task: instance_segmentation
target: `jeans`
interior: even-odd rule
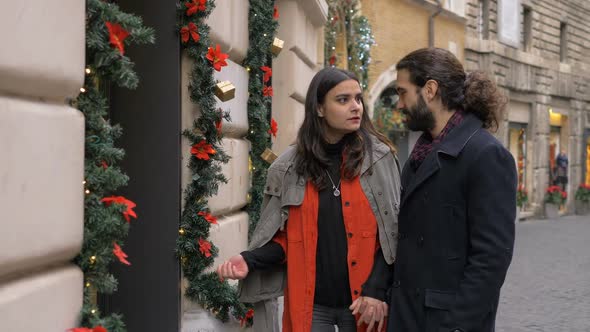
[[[348,307],[340,308],[334,308],[314,304],[312,322],[311,332],[334,332],[337,325],[338,329],[338,332],[356,332],[356,321],[351,311]]]

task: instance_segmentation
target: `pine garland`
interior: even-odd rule
[[[210,311],[223,322],[227,322],[230,314],[243,322],[248,316],[248,310],[238,299],[236,288],[225,282],[221,282],[215,273],[205,271],[211,267],[219,249],[208,240],[211,224],[216,222],[207,205],[207,198],[214,196],[217,192],[220,184],[227,182],[220,165],[228,162],[229,158],[220,146],[222,135],[218,127],[224,117],[227,121],[230,117],[217,108],[214,93],[215,81],[213,77],[213,66],[206,57],[209,47],[213,47],[209,37],[210,27],[204,22],[216,5],[213,0],[193,0],[177,4],[178,14],[177,26],[186,54],[194,61],[189,79],[190,100],[197,105],[200,111],[200,117],[193,122],[192,128],[184,131],[183,135],[189,140],[195,152],[201,152],[200,159],[195,153],[191,157],[188,166],[193,176],[184,193],[185,206],[182,212],[176,250],[177,255],[180,259],[184,277],[188,280],[185,296]]]
[[[131,219],[134,214],[133,203],[121,197],[106,197],[128,183],[128,178],[116,164],[124,157],[124,151],[114,145],[115,140],[120,137],[122,131],[119,126],[109,124],[108,117],[109,104],[105,92],[111,82],[120,87],[132,89],[137,87],[139,79],[129,58],[123,55],[124,45],[154,43],[154,31],[144,26],[141,18],[121,11],[116,5],[97,0],[88,0],[86,18],[86,48],[87,64],[85,82],[82,92],[71,104],[79,109],[85,116],[85,168],[84,237],[82,249],[74,261],[84,271],[84,297],[81,315],[81,326],[90,328],[100,326],[111,332],[122,332],[126,330],[121,315],[115,314],[102,317],[96,306],[96,293],[111,294],[117,289],[117,281],[107,267],[115,257],[115,245],[121,246],[128,233]],[[115,46],[110,40],[109,25],[119,25],[128,35],[119,39],[120,43]],[[125,260],[123,255],[120,260]]]
[[[359,5],[359,0],[329,0],[328,21],[325,28],[325,66],[335,66],[338,62],[336,46],[336,39],[345,37],[347,42],[346,47],[346,53],[348,57],[348,64],[347,69],[355,73],[359,79],[361,87],[365,90],[368,85],[368,67],[371,61],[370,50],[375,43],[371,28],[367,18],[359,13],[358,9]]]
[[[260,218],[261,206],[264,194],[263,190],[266,180],[266,175],[269,164],[260,156],[266,149],[271,147],[269,118],[272,100],[270,96],[264,96],[263,91],[264,86],[262,66],[266,66],[272,59],[271,47],[279,23],[273,18],[276,10],[274,0],[250,0],[249,19],[249,49],[243,65],[250,69],[249,86],[248,112],[249,130],[247,138],[251,143],[250,159],[252,164],[252,186],[250,192],[251,201],[247,207],[247,211],[249,215],[249,234],[250,236]]]

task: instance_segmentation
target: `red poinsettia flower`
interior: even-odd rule
[[[561,194],[564,199],[568,198],[567,197],[567,193],[563,191],[562,190]]]
[[[240,319],[240,322],[242,328],[248,321],[254,317],[254,311],[253,309],[249,309],[246,313],[245,316]]]
[[[193,145],[191,149],[191,154],[195,156],[197,158],[203,160],[208,160],[210,159],[210,155],[212,155],[216,153],[215,149],[213,149],[212,145],[207,143],[205,140],[202,140],[198,143]]]
[[[218,219],[209,213],[202,211],[198,213],[199,216],[203,216],[205,220],[211,224],[218,224],[217,220]]]
[[[272,86],[264,86],[263,89],[263,96],[273,96],[273,90]]]
[[[229,57],[228,54],[222,53],[219,44],[217,44],[215,49],[212,48],[214,47],[209,47],[207,56],[206,57],[211,63],[216,71],[221,71],[221,67],[223,66],[227,66],[227,64],[225,60]]]
[[[211,243],[201,238],[199,240],[199,249],[202,254],[206,257],[211,257],[211,251],[210,253],[211,247]]]
[[[336,57],[337,56],[333,55],[329,58],[329,64],[330,66],[334,66],[334,65],[336,62]]]
[[[137,217],[136,213],[132,209],[136,207],[136,204],[122,196],[109,196],[111,197],[106,197],[100,200],[103,202],[108,206],[113,203],[125,205],[128,208],[122,213],[127,222],[130,222],[130,217],[137,218]]]
[[[131,263],[126,259],[128,256],[127,254],[123,252],[121,248],[117,243],[113,243],[114,245],[113,254],[118,258],[120,262],[127,265],[131,265]]]
[[[279,17],[279,15],[278,6],[275,5],[274,8],[273,15],[273,17],[276,21]]]
[[[266,66],[262,66],[261,69],[264,72],[263,81],[265,83],[269,81],[272,75],[272,70],[271,68]]]
[[[189,38],[192,38],[194,42],[196,42],[200,39],[200,35],[198,33],[198,29],[197,25],[192,22],[191,22],[186,26],[181,28],[180,32],[181,36],[181,39],[183,43],[187,43],[189,40]]]
[[[79,328],[73,328],[68,330],[68,332],[93,332],[93,329],[89,328],[81,327],[77,327]]]
[[[124,53],[124,40],[129,36],[129,32],[122,28],[122,26],[117,23],[112,23],[107,21],[105,24],[109,33],[109,40],[111,45],[119,50],[122,56]]]
[[[276,139],[276,135],[278,131],[278,124],[273,117],[271,120],[270,128],[268,132],[268,133],[273,135]]]
[[[103,160],[101,163],[101,166],[104,167],[102,168],[106,170],[108,167],[108,163],[107,165],[106,161]]]
[[[93,332],[108,332],[107,329],[102,326],[96,326],[95,328],[94,326]]]
[[[187,16],[191,16],[193,15],[199,11],[205,11],[206,9],[206,0],[193,0],[190,2],[184,3],[187,8],[186,14]]]

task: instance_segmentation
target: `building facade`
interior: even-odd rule
[[[0,170],[0,331],[34,331],[38,330],[65,331],[76,326],[83,298],[83,275],[81,270],[69,261],[79,252],[82,245],[83,228],[84,172],[84,119],[82,113],[67,104],[66,99],[77,96],[83,84],[85,60],[85,42],[84,38],[85,8],[84,2],[73,0],[60,0],[47,7],[42,1],[21,2],[4,0],[0,4],[0,39],[7,45],[0,54]]]
[[[542,213],[545,189],[555,181],[555,157],[561,151],[565,152],[569,159],[566,212],[571,211],[575,190],[580,183],[590,181],[588,171],[590,143],[588,139],[590,128],[590,27],[586,21],[590,11],[590,2],[582,0],[556,1],[540,0],[468,0],[466,5],[467,33],[465,45],[465,63],[467,71],[484,70],[489,74],[508,97],[507,111],[497,136],[513,154],[517,164],[520,185],[528,191],[529,203],[524,209],[538,215]]]
[[[388,131],[390,137],[398,149],[398,155],[403,165],[420,133],[408,132],[401,121],[399,112],[395,107],[397,99],[395,84],[397,73],[395,69],[396,64],[405,55],[416,49],[432,46],[448,49],[463,62],[464,56],[465,28],[465,1],[461,0],[450,1],[402,0],[364,0],[362,4],[362,14],[368,18],[372,28],[376,44],[371,50],[372,63],[369,67],[369,83],[366,104],[375,121],[385,121],[391,124]],[[380,110],[387,114],[385,119],[378,116]]]

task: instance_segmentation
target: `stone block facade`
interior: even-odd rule
[[[0,52],[0,154],[2,158],[0,165],[0,331],[28,331],[41,330],[64,331],[76,326],[82,304],[83,288],[83,273],[69,261],[80,251],[83,236],[84,166],[84,119],[79,111],[68,106],[65,98],[75,98],[83,85],[85,56],[85,3],[74,0],[58,0],[49,4],[38,0],[26,2],[3,1],[0,5],[0,36],[6,51]]]
[[[211,240],[219,249],[219,256],[216,260],[215,266],[230,257],[246,249],[248,241],[248,214],[241,209],[247,204],[247,197],[251,182],[248,164],[250,144],[245,138],[248,128],[247,105],[249,72],[240,65],[247,54],[248,46],[248,2],[241,0],[218,2],[209,19],[212,43],[221,45],[222,50],[230,55],[227,66],[220,72],[215,72],[215,79],[221,81],[230,80],[236,88],[235,98],[227,102],[218,102],[217,107],[230,113],[231,121],[223,123],[223,148],[232,159],[221,168],[229,183],[221,185],[217,195],[208,201],[213,214],[217,216],[219,225],[211,227]],[[304,102],[307,86],[323,61],[323,27],[326,21],[327,5],[324,0],[278,0],[276,4],[280,13],[277,37],[285,41],[284,48],[278,57],[273,60],[273,82],[272,116],[279,124],[277,138],[273,138],[273,151],[278,155],[294,140],[304,115]],[[183,298],[181,318],[181,332],[202,331],[243,331],[237,322],[222,324],[196,304]],[[181,71],[183,88],[181,98],[182,111],[181,118],[183,128],[188,128],[199,115],[198,107],[190,101],[188,93],[188,79],[192,64],[188,56],[183,56]],[[183,153],[182,187],[186,187],[190,180],[190,172],[186,166],[190,156],[190,148],[187,140],[183,138],[181,146]]]
[[[569,178],[567,211],[572,211],[574,193],[582,178],[585,162],[588,157],[585,153],[589,128],[585,120],[590,110],[590,27],[585,23],[590,12],[590,3],[582,0],[559,2],[544,0],[523,0],[508,4],[517,8],[517,12],[505,15],[515,14],[517,25],[502,25],[502,12],[507,0],[468,0],[466,5],[467,35],[465,46],[465,63],[467,71],[484,70],[492,77],[510,99],[507,108],[508,115],[501,125],[501,131],[507,135],[499,135],[504,144],[511,149],[516,159],[519,153],[515,148],[515,144],[508,133],[522,128],[527,137],[523,146],[526,151],[525,177],[521,183],[528,189],[530,205],[525,208],[541,215],[545,190],[551,183],[552,161],[558,151],[563,149],[569,157]],[[528,121],[510,119],[510,113],[516,111],[520,103],[529,104],[530,116]],[[508,45],[502,38],[503,30],[520,34],[519,44]],[[489,8],[489,14],[485,15],[482,8]]]

